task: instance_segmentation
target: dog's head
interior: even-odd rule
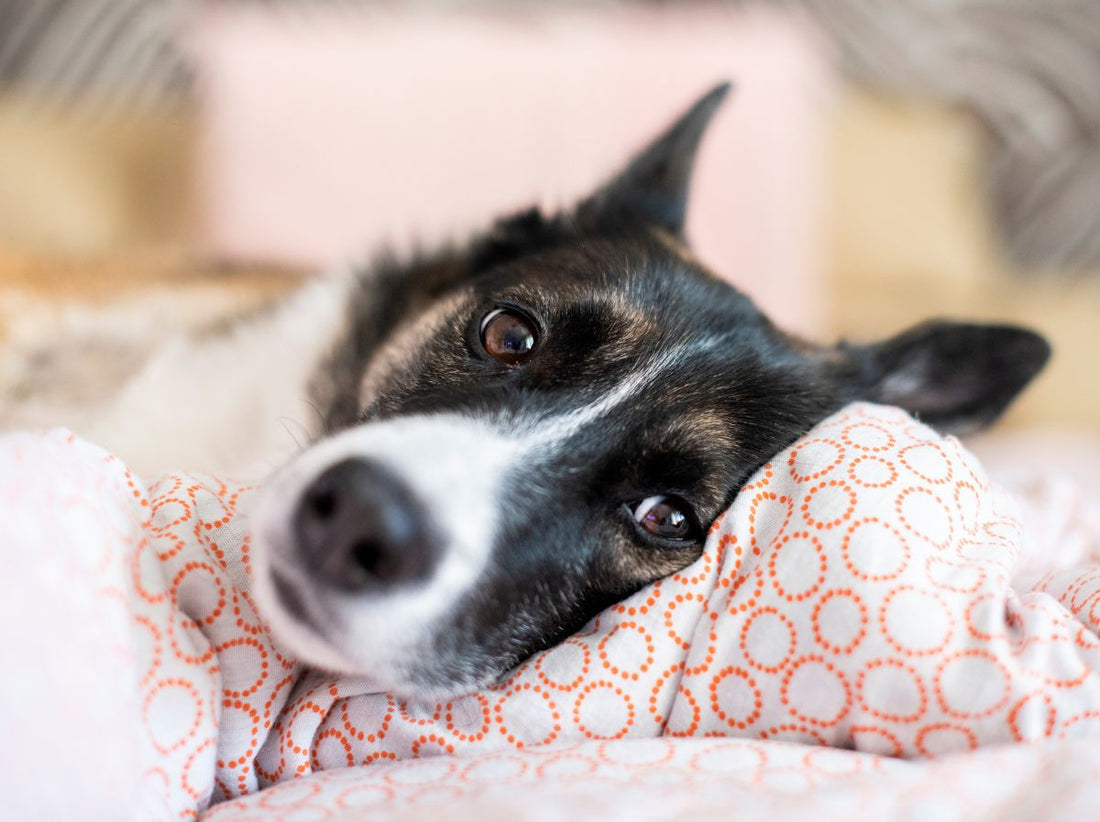
[[[570,634],[608,605],[697,559],[709,526],[752,472],[828,414],[855,398],[898,405],[947,430],[971,429],[992,421],[1043,366],[1049,350],[1042,338],[1022,329],[933,322],[876,345],[823,347],[805,343],[777,329],[745,296],[712,275],[691,254],[681,236],[694,150],[727,89],[723,85],[704,97],[618,176],[569,213],[546,218],[534,210],[506,220],[469,246],[402,268],[386,265],[362,276],[351,309],[352,329],[314,386],[329,432],[272,478],[256,518],[259,604],[290,649],[308,664],[369,677],[380,687],[408,695],[443,696],[485,685],[534,652]]]

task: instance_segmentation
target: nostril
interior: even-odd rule
[[[318,519],[323,520],[333,517],[337,512],[339,505],[339,498],[334,488],[321,487],[312,489],[307,493],[304,504],[308,512]]]
[[[427,511],[402,478],[383,465],[361,458],[353,458],[330,466],[303,492],[294,520],[297,554],[305,572],[313,578],[335,588],[356,592],[376,591],[422,579],[431,573],[436,564],[438,545],[432,534]]]
[[[354,542],[350,554],[355,566],[371,578],[381,576],[386,564],[385,553],[375,539],[360,539]]]

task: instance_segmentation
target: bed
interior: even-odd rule
[[[247,517],[257,489],[211,477],[171,474],[146,487],[120,460],[66,431],[11,435],[0,441],[0,498],[7,513],[3,560],[11,594],[0,603],[4,624],[20,626],[0,650],[6,671],[2,704],[9,803],[21,818],[267,819],[457,818],[712,818],[930,819],[1083,818],[1100,803],[1100,546],[1094,505],[1058,480],[1036,478],[1011,491],[990,480],[970,452],[895,409],[856,403],[828,419],[757,472],[713,528],[701,560],[602,613],[578,634],[528,660],[491,688],[447,702],[417,703],[373,691],[364,680],[302,669],[268,632],[249,595],[254,554]]]

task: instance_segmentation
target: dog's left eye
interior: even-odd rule
[[[654,495],[633,506],[632,515],[638,526],[653,536],[663,539],[686,540],[695,538],[696,528],[694,518],[690,508],[684,501],[674,497],[662,495]]]
[[[486,352],[499,362],[508,365],[518,365],[525,361],[533,352],[538,342],[537,328],[532,320],[524,314],[514,309],[498,308],[488,313],[483,319],[481,325],[481,341]]]

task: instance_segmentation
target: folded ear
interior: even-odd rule
[[[680,237],[683,230],[686,206],[695,156],[702,137],[714,114],[731,89],[728,81],[715,87],[703,96],[663,134],[642,151],[621,173],[577,207],[576,221],[583,226],[610,228],[641,224],[655,225]]]
[[[1032,331],[1017,327],[929,321],[878,344],[848,349],[862,375],[864,399],[902,407],[922,420],[945,432],[964,433],[980,428],[994,421],[1018,394],[1042,369],[1050,356],[1051,348],[1045,339]]]

